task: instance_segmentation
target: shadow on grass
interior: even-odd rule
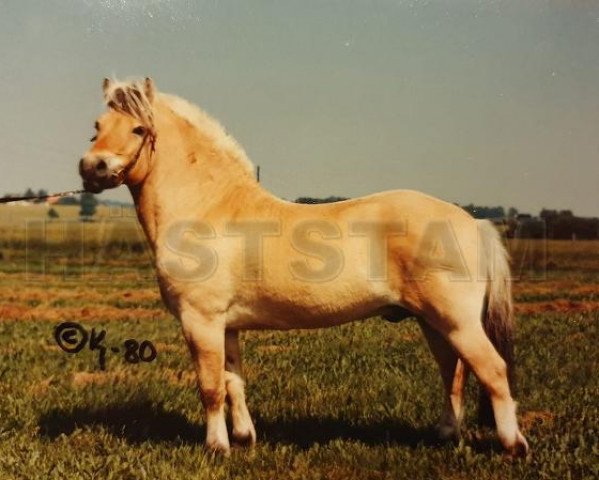
[[[308,418],[285,421],[286,420],[271,421],[257,420],[256,425],[260,441],[272,444],[291,444],[306,450],[315,444],[324,444],[336,440],[358,441],[371,446],[389,444],[401,445],[413,448],[419,446],[438,446],[443,444],[438,441],[434,428],[416,428],[406,423],[392,420],[367,424],[354,424],[342,419],[318,418]]]
[[[161,405],[157,405],[147,401],[141,401],[109,405],[101,408],[89,407],[83,407],[72,409],[54,409],[42,415],[38,422],[40,435],[48,439],[54,439],[63,434],[69,435],[79,428],[92,427],[101,427],[113,435],[124,439],[131,443],[139,443],[147,441],[158,442],[201,443],[205,435],[205,427],[190,423],[185,416],[175,411],[165,410]]]
[[[205,436],[205,426],[191,423],[184,415],[147,401],[140,401],[105,406],[101,408],[91,407],[81,407],[73,409],[54,409],[42,415],[38,422],[40,436],[51,440],[63,435],[69,435],[79,428],[100,427],[111,434],[132,443],[151,442],[168,442],[192,444],[202,444]],[[359,441],[368,445],[398,444],[410,447],[439,445],[433,428],[419,429],[404,423],[392,421],[360,425],[356,425],[342,419],[318,418],[307,418],[288,421],[284,420],[267,420],[258,418],[256,422],[260,443],[294,445],[305,450],[316,444],[325,444],[334,440]]]

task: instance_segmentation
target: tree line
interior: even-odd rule
[[[508,237],[564,239],[599,239],[599,217],[578,217],[570,210],[562,210],[542,209],[537,216],[526,213],[520,213],[515,207],[511,207],[506,210],[501,206],[481,206],[470,203],[461,207],[475,218],[480,219],[490,219],[496,224],[502,227]],[[95,195],[89,192],[85,192],[79,196],[68,196],[57,199],[53,204],[58,205],[80,205],[79,216],[84,221],[92,220],[99,203]],[[303,196],[296,199],[295,203],[312,204],[329,203],[343,201],[349,198],[338,196],[329,196],[325,198]],[[5,194],[3,198],[32,197],[36,196],[43,197],[49,195],[46,189],[40,189],[35,191],[29,187],[23,194]],[[54,219],[59,217],[58,212],[52,207],[48,212],[49,218]],[[43,203],[44,199],[33,200],[33,203]]]
[[[527,213],[521,213],[514,207],[510,207],[506,210],[501,206],[480,206],[472,204],[458,205],[477,219],[489,219],[502,228],[508,237],[532,238],[567,239],[590,240],[599,238],[599,217],[578,217],[570,210],[562,210],[542,209],[537,216]],[[304,197],[296,198],[295,203],[315,204],[336,202],[348,199],[344,197],[332,196],[324,198]]]

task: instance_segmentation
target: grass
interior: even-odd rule
[[[248,403],[258,429],[258,445],[252,450],[235,449],[229,459],[214,457],[203,450],[204,422],[192,368],[177,322],[162,308],[145,249],[130,248],[139,241],[136,236],[114,236],[114,242],[101,235],[75,261],[73,253],[82,250],[77,242],[53,241],[44,255],[39,243],[27,257],[20,233],[12,231],[11,238],[0,237],[0,439],[0,478],[136,479],[140,478],[291,479],[562,479],[599,478],[599,381],[596,373],[599,365],[599,244],[590,242],[549,242],[545,263],[532,265],[551,268],[514,284],[518,320],[519,408],[522,425],[534,451],[528,459],[511,460],[502,453],[493,432],[478,429],[474,424],[475,383],[469,384],[469,402],[463,438],[459,443],[438,443],[432,430],[442,403],[440,377],[415,321],[390,324],[376,318],[327,330],[284,332],[248,332],[243,335]],[[129,365],[120,354],[108,353],[106,372],[98,369],[98,353],[87,349],[72,356],[57,348],[52,331],[61,321],[77,321],[87,328],[106,329],[108,346],[120,346],[128,338],[151,341],[159,351],[156,361]]]

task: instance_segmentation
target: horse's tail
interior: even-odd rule
[[[484,220],[479,222],[483,251],[480,257],[486,264],[487,291],[485,298],[485,306],[482,313],[482,321],[485,332],[500,355],[506,363],[508,380],[512,394],[515,386],[513,334],[514,330],[514,321],[511,286],[509,256],[502,242],[499,232],[491,222]],[[481,387],[479,396],[478,421],[479,425],[495,426],[495,422],[490,397]]]

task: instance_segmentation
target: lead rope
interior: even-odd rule
[[[10,197],[6,197],[0,198],[0,204],[9,203],[20,201],[35,200],[44,200],[49,198],[58,197],[64,197],[71,196],[77,194],[83,193],[86,191],[82,189],[80,190],[75,190],[56,193],[46,195],[38,196],[30,196]]]

